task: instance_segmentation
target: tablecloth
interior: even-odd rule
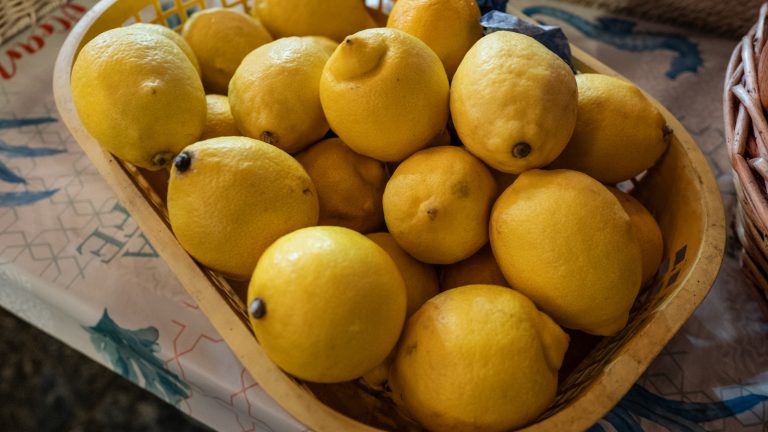
[[[42,19],[38,24],[0,47],[0,305],[18,316],[148,390],[214,429],[225,431],[301,431],[307,429],[276,405],[247,373],[150,244],[59,120],[52,96],[52,75],[54,59],[68,31],[95,1],[76,0]],[[714,38],[687,30],[606,15],[596,10],[548,0],[516,0],[509,3],[542,22],[561,26],[572,42],[610,66],[659,99],[689,130],[705,153],[720,188],[729,225],[726,259],[710,294],[622,401],[593,428],[597,431],[683,430],[688,431],[767,431],[768,425],[768,320],[763,316],[737,263],[738,243],[730,226],[736,201],[725,147],[722,116],[721,91],[726,62],[737,41]],[[481,4],[499,6],[507,2],[481,0]]]

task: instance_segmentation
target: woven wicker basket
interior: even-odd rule
[[[46,14],[59,6],[68,2],[70,0],[0,0],[0,45],[19,32],[31,25],[37,22],[38,18]]]
[[[673,131],[669,148],[657,165],[636,183],[634,194],[654,214],[663,232],[665,243],[665,260],[654,281],[641,295],[632,310],[628,326],[617,336],[582,343],[579,338],[574,338],[555,404],[525,431],[556,431],[583,430],[590,426],[619,401],[707,294],[719,269],[725,242],[724,215],[717,186],[702,154],[682,125],[665,109],[657,104]],[[54,72],[54,92],[58,110],[74,137],[208,318],[261,387],[285,409],[312,430],[329,431],[418,430],[418,426],[406,418],[385,398],[369,392],[355,383],[317,385],[300,382],[282,372],[266,355],[251,333],[244,303],[235,292],[242,287],[199,265],[183,250],[171,232],[164,200],[167,173],[140,170],[108,154],[84,128],[74,107],[70,85],[70,72],[78,50],[88,41],[105,30],[138,21],[153,22],[178,28],[187,18],[183,11],[204,7],[205,0],[174,0],[170,7],[161,7],[156,0],[104,0],[83,17],[61,49]],[[618,75],[577,48],[572,46],[575,66],[581,71]],[[222,0],[225,7],[245,8],[245,1]],[[383,17],[380,4],[373,12],[379,19]]]
[[[735,187],[738,199],[735,222],[736,231],[742,246],[740,262],[746,273],[756,284],[764,311],[768,312],[765,300],[768,293],[768,202],[766,198],[766,188],[768,180],[768,123],[760,100],[758,84],[758,61],[766,45],[768,4],[764,4],[760,9],[757,23],[735,48],[727,68],[724,85],[724,115],[727,147],[733,168]],[[768,87],[768,78],[763,85]]]

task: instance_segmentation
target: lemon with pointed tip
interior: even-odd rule
[[[491,167],[504,172],[518,174],[526,170],[545,166],[554,160],[565,148],[576,124],[577,98],[576,80],[570,68],[562,59],[531,37],[507,31],[498,31],[482,37],[465,55],[454,76],[451,87],[450,106],[453,123],[459,137],[467,149]]]
[[[236,125],[232,116],[227,96],[214,94],[210,94],[206,96],[207,111],[205,127],[200,138],[202,140],[218,137],[227,136],[237,136],[241,135]]]
[[[629,312],[641,285],[642,268],[640,247],[627,214],[614,196],[598,181],[582,173],[568,170],[530,170],[521,174],[495,202],[490,219],[490,237],[493,253],[506,279],[510,285],[530,298],[542,310],[562,326],[604,336],[616,334],[627,324]]]
[[[187,55],[172,39],[143,25],[133,25],[104,31],[87,43],[78,54],[72,69],[71,83],[73,100],[81,121],[90,134],[106,149],[122,160],[150,170],[157,170],[167,166],[178,152],[198,139],[204,127],[206,112],[205,94],[197,71]]]
[[[228,136],[201,141],[187,147],[175,159],[169,182],[167,198],[168,213],[172,229],[181,246],[202,264],[236,279],[246,279],[250,277],[259,258],[266,248],[282,235],[317,223],[318,215],[317,193],[311,180],[299,163],[284,151],[263,142],[245,137]]]
[[[448,116],[448,101],[449,91],[448,80],[439,58],[429,47],[415,37],[396,29],[379,28],[362,31],[347,37],[337,48],[325,66],[320,83],[320,97],[323,109],[333,130],[351,148],[358,153],[384,161],[400,161],[426,146],[445,128]]]
[[[509,288],[491,285],[469,285],[445,291],[429,300],[408,320],[399,343],[389,378],[394,400],[430,431],[506,431],[525,425],[537,417],[552,403],[557,390],[558,374],[569,340],[566,333],[522,294]]]
[[[359,377],[384,360],[396,343],[404,323],[406,298],[404,282],[394,262],[384,250],[360,233],[343,227],[321,226],[297,230],[280,238],[266,250],[255,268],[248,290],[248,301],[251,306],[251,324],[257,339],[271,359],[286,372],[305,380],[323,383],[348,381]]]

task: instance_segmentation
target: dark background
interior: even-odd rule
[[[169,404],[16,317],[0,307],[0,430],[17,432],[76,431],[139,431],[143,432],[168,431],[181,432],[206,431],[210,430]]]

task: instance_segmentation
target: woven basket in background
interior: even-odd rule
[[[46,14],[57,7],[67,3],[68,0],[0,0],[0,46],[13,36],[23,30],[27,27],[37,22],[38,18]]]
[[[747,274],[758,286],[761,300],[765,300],[768,293],[768,202],[767,198],[768,176],[768,123],[759,97],[758,60],[766,45],[766,16],[768,12],[768,3],[760,8],[757,23],[735,48],[727,68],[724,85],[724,115],[727,147],[733,168],[737,202],[735,228],[742,247],[740,262]],[[768,312],[768,303],[761,301],[764,311]],[[766,76],[764,86],[768,86],[768,76]]]

